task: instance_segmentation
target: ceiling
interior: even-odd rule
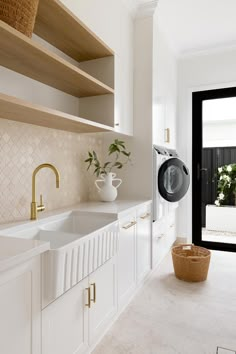
[[[170,46],[178,55],[209,49],[236,45],[236,0],[159,0],[158,3],[157,11],[159,26]],[[141,0],[135,0],[140,2]]]

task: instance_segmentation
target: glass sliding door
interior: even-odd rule
[[[222,89],[197,92],[193,92],[193,174],[192,178],[193,192],[193,243],[212,249],[236,251],[236,88],[226,88]]]

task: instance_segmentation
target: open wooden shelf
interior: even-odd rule
[[[17,98],[3,94],[0,94],[0,118],[7,119],[40,126],[72,132],[81,133],[91,133],[98,132],[113,131],[113,128],[109,127],[105,125],[94,122],[52,109],[44,107],[39,105],[33,104]]]
[[[114,90],[68,62],[22,34],[11,27],[2,21],[0,21],[0,65],[43,83],[72,95],[78,97],[85,97],[101,95],[110,93],[114,93]],[[64,23],[62,27],[64,28]]]
[[[114,52],[92,32],[66,7],[58,0],[40,0],[39,5],[34,32],[41,37],[71,57],[78,61],[85,61],[114,55]]]

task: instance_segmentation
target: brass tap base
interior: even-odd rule
[[[37,204],[36,202],[32,202],[31,205],[31,220],[36,220],[37,218]]]

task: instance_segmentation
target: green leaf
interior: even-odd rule
[[[121,153],[128,157],[130,156],[130,152],[122,151],[121,152]]]
[[[119,169],[123,167],[123,164],[121,162],[117,161],[114,165],[114,167],[117,167]]]
[[[115,152],[120,152],[120,150],[116,145],[112,144],[111,146],[110,144],[109,151],[109,155],[110,155]]]
[[[112,163],[110,162],[106,162],[103,167],[104,168],[105,168],[110,164]]]

